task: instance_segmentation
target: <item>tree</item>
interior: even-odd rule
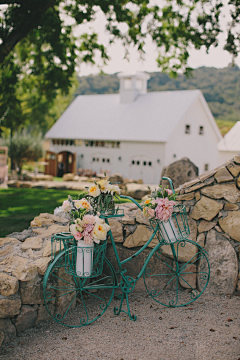
[[[28,133],[25,131],[17,131],[11,138],[10,136],[5,139],[0,140],[1,145],[5,145],[11,147],[12,151],[11,160],[15,163],[15,167],[18,168],[18,173],[21,174],[23,163],[30,161],[37,161],[41,157],[43,153],[42,148],[42,140],[40,135],[33,137],[32,134]]]
[[[223,10],[223,0],[168,0],[156,1],[154,6],[150,0],[53,0],[0,0],[0,4],[4,4],[2,11],[2,19],[0,27],[0,63],[6,57],[21,40],[25,39],[27,52],[21,52],[23,57],[30,51],[34,53],[32,57],[33,63],[32,68],[38,71],[48,70],[44,76],[47,83],[55,81],[58,87],[68,89],[68,81],[75,69],[77,60],[94,62],[94,55],[97,50],[101,53],[103,59],[107,61],[108,57],[103,45],[99,44],[96,33],[83,34],[77,39],[73,34],[73,30],[77,26],[93,20],[97,11],[103,12],[106,17],[106,29],[109,34],[109,42],[112,43],[116,38],[121,39],[127,51],[127,45],[134,44],[140,52],[144,53],[144,41],[149,34],[159,49],[160,53],[157,60],[162,70],[171,69],[173,75],[181,69],[185,72],[189,71],[187,64],[189,53],[189,48],[193,46],[198,49],[204,46],[208,52],[210,47],[218,45],[218,36],[221,31],[220,24],[220,15]],[[231,20],[229,27],[225,49],[236,57],[239,51],[240,33],[236,30],[240,20],[240,8],[239,0],[228,0]],[[71,19],[72,25],[66,25],[65,18]],[[125,24],[125,30],[121,30],[121,24]],[[42,62],[42,55],[45,59],[45,63]]]

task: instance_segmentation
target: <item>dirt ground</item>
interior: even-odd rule
[[[126,360],[143,360],[147,359],[160,360],[240,360],[240,296],[215,296],[205,293],[197,300],[191,304],[180,308],[167,308],[160,305],[153,300],[145,293],[132,293],[130,300],[131,311],[137,316],[136,322],[132,321],[123,313],[116,317],[113,312],[113,307],[118,305],[119,300],[114,299],[108,309],[102,317],[89,326],[78,328],[66,328],[52,321],[47,321],[40,323],[36,327],[19,334],[12,342],[3,346],[0,350],[0,360],[28,360],[32,359],[43,360],[55,360],[78,359],[93,360],[97,359]]]

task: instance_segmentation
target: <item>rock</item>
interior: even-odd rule
[[[62,223],[68,223],[69,221],[69,219],[67,218],[65,218],[51,214],[47,213],[40,213],[39,218],[44,218],[52,220],[55,222]]]
[[[197,253],[197,247],[193,244],[190,242],[179,242],[181,243],[176,243],[174,244],[175,252],[178,253],[178,260],[185,263],[189,261],[194,258],[194,257]],[[163,255],[167,256],[173,259],[174,258],[172,254],[171,246],[169,245],[164,245],[160,248],[163,250]],[[184,246],[180,246],[183,244],[184,244]]]
[[[179,277],[179,283],[185,288],[196,289],[196,266],[192,264],[188,265],[185,272],[187,273],[185,275],[183,271],[181,274],[181,277]],[[184,264],[183,265],[184,267]]]
[[[17,317],[15,325],[17,330],[17,333],[19,333],[34,326],[37,319],[37,310],[32,307],[27,305],[23,305],[20,313]]]
[[[141,224],[144,224],[150,226],[149,218],[144,215],[142,210],[140,209],[138,209],[136,213],[136,221]]]
[[[28,304],[32,305],[37,304],[44,304],[44,300],[43,293],[42,283],[34,284],[31,285],[22,283],[24,284],[21,284],[20,293],[22,304]]]
[[[25,251],[29,249],[38,250],[40,250],[42,248],[42,244],[43,242],[42,238],[38,237],[30,237],[32,238],[28,238],[23,242],[21,247],[23,251]]]
[[[195,193],[193,192],[191,192],[186,194],[180,195],[179,194],[176,198],[177,201],[183,201],[190,200],[194,199],[195,195]]]
[[[20,184],[20,188],[31,188],[32,186],[31,182],[21,182]]]
[[[205,248],[208,254],[208,258],[210,266],[211,272],[210,280],[207,289],[208,292],[216,294],[233,294],[236,286],[238,275],[238,263],[236,254],[231,244],[219,233],[214,230],[209,230],[211,231],[207,234],[207,238]],[[206,270],[204,266],[202,261],[200,260],[199,270],[202,271]],[[198,279],[200,286],[201,288],[201,281],[202,280]]]
[[[124,183],[124,180],[121,174],[117,173],[113,174],[108,178],[110,179],[108,179],[110,183],[120,185]]]
[[[191,218],[188,216],[187,219],[188,219],[188,223],[190,231],[190,235],[187,237],[191,240],[196,241],[197,235],[197,225],[196,221],[195,221]]]
[[[62,232],[68,232],[69,228],[68,226],[63,226],[55,224],[53,225],[52,225],[47,229],[41,228],[37,228],[33,229],[33,232],[39,234],[42,238],[46,238],[52,236],[54,234]]]
[[[112,234],[115,242],[123,242],[123,231],[122,224],[118,221],[115,219],[111,218],[108,220],[111,228]]]
[[[224,184],[220,185],[214,185],[210,187],[207,187],[201,190],[202,194],[215,199],[219,199],[223,198],[230,202],[231,203],[236,203],[240,201],[240,192],[235,185],[236,184]]]
[[[16,277],[18,280],[25,281],[30,281],[35,279],[38,274],[37,267],[34,263],[23,263],[20,265],[14,264],[14,261],[12,264],[12,275]],[[26,260],[28,261],[27,258]]]
[[[2,245],[10,244],[14,245],[20,242],[15,238],[7,237],[3,238],[0,238],[0,247],[4,246]]]
[[[206,183],[203,183],[197,184],[191,187],[192,188],[187,188],[185,189],[185,193],[188,193],[202,188],[206,186],[207,185],[209,185],[214,182],[214,181],[213,177],[212,179],[210,179],[206,181],[204,182]]]
[[[75,308],[76,304],[76,293],[75,291],[71,291],[70,290],[68,294],[66,294],[65,286],[66,288],[66,282],[69,284],[73,284],[74,289],[76,285],[74,283],[73,277],[65,272],[65,267],[63,267],[58,270],[58,276],[59,278],[57,284],[58,289],[64,289],[62,290],[57,290],[57,297],[55,305],[56,305],[56,314],[65,314],[65,313],[71,303],[71,307],[70,311]],[[60,295],[65,294],[64,297]]]
[[[220,168],[215,175],[216,176],[214,176],[217,182],[220,183],[231,181],[233,180],[233,177],[232,176],[226,168],[225,166],[224,166]]]
[[[202,247],[204,248],[205,246],[205,235],[202,233],[198,235],[197,240],[197,244],[198,244]]]
[[[38,273],[39,275],[44,276],[44,275],[51,260],[51,259],[50,255],[49,257],[45,257],[37,259],[34,263],[37,267]]]
[[[21,306],[21,300],[19,299],[0,299],[0,318],[7,318],[12,317],[18,314],[19,314]]]
[[[196,201],[199,201],[201,197],[201,195],[199,191],[198,190],[195,194],[195,197]]]
[[[240,165],[237,165],[233,163],[231,163],[227,165],[227,167],[230,172],[234,177],[238,176],[238,175],[240,172]]]
[[[240,164],[240,154],[237,154],[234,158],[233,160],[236,164]]]
[[[18,292],[18,289],[19,287],[17,278],[6,274],[7,273],[0,273],[0,295],[6,296],[10,296],[13,295]]]
[[[216,224],[217,226],[217,223],[213,222],[205,221],[207,220],[202,220],[199,225],[198,228],[198,232],[200,233],[211,230]]]
[[[24,230],[21,232],[14,232],[9,235],[10,236],[17,239],[21,241],[25,240],[27,238],[32,236],[32,230],[30,229],[26,229],[28,230]]]
[[[38,313],[36,323],[36,325],[41,321],[49,320],[50,318],[50,316],[45,306],[44,305],[40,305],[38,309]],[[53,313],[54,315],[54,305],[50,304],[49,303],[48,308],[52,315]]]
[[[42,218],[38,216],[39,217],[35,217],[34,220],[31,221],[30,225],[33,227],[39,227],[51,225],[54,223],[53,220],[44,218]]]
[[[198,168],[187,158],[185,157],[181,159],[174,162],[168,166],[164,169],[163,170],[161,177],[160,182],[163,187],[169,186],[169,182],[165,180],[161,180],[163,176],[164,177],[170,177],[173,183],[173,187],[176,188],[185,183],[196,178],[198,175]]]
[[[63,176],[63,181],[73,181],[74,180],[74,176],[76,176],[72,173],[65,173]]]
[[[126,195],[135,198],[133,199],[141,200],[145,195],[150,194],[151,190],[150,191],[146,185],[136,184],[126,184]]]
[[[224,232],[228,234],[231,238],[240,242],[240,210],[238,211],[236,211],[228,213],[228,216],[219,220],[219,224]]]
[[[149,239],[152,235],[153,231],[147,228],[147,226],[143,225],[139,225],[134,232],[134,233],[129,235],[126,239],[123,245],[125,247],[130,248],[144,245]],[[149,245],[149,247],[153,247],[157,244],[158,240],[156,237],[155,237]]]
[[[235,204],[229,203],[225,203],[224,205],[224,209],[222,210],[227,211],[232,211],[239,210],[239,206]]]
[[[217,173],[218,168],[217,168],[215,169],[214,169],[204,173],[205,174],[200,175],[199,178],[200,181],[203,182],[214,175],[215,175],[216,171]]]
[[[12,245],[9,245],[5,246],[6,247],[0,249],[0,257],[5,257],[11,254],[12,254],[14,249]]]
[[[9,318],[5,318],[7,319],[0,319],[0,329],[4,334],[4,339],[3,344],[7,342],[10,342],[16,335],[16,330],[15,326],[14,326]]]
[[[127,224],[134,225],[136,222],[134,218],[127,215],[126,215],[122,217],[121,216],[120,222],[123,224]]]
[[[216,231],[221,232],[222,232],[222,229],[220,228],[221,227],[216,225],[215,228]]]
[[[1,346],[4,340],[4,334],[2,330],[0,330],[0,346]]]
[[[240,190],[240,176],[238,176],[238,178],[236,180],[236,185],[239,190]]]
[[[190,217],[196,220],[198,220],[201,218],[210,221],[216,216],[223,207],[223,204],[220,203],[214,200],[208,198],[204,196],[202,196],[202,198],[198,201],[194,207],[192,212],[190,215]]]

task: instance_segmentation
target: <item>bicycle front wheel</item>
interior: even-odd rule
[[[169,245],[163,245],[154,252],[145,270],[143,275],[145,286],[149,295],[158,303],[170,307],[180,307],[189,304],[198,299],[206,288],[209,281],[210,273],[210,266],[207,257],[206,251],[198,244],[188,239]]]
[[[85,326],[93,322],[103,315],[109,306],[112,300],[116,286],[116,274],[111,264],[106,257],[103,261],[103,271],[101,275],[97,277],[80,277],[73,274],[69,274],[68,269],[68,262],[72,255],[73,247],[68,250],[64,251],[58,255],[48,268],[45,274],[43,282],[43,287],[44,299],[47,310],[50,315],[54,320],[62,325],[70,327],[78,327]]]

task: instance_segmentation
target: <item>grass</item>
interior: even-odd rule
[[[79,194],[79,191],[73,190],[36,189],[23,188],[19,189],[10,188],[6,189],[0,189],[0,237],[3,237],[13,232],[19,232],[29,227],[32,220],[41,213],[52,213],[56,207],[61,206],[62,202],[67,199],[68,195],[75,196]],[[127,202],[123,198],[121,202]]]

